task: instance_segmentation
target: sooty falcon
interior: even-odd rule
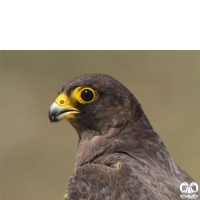
[[[68,190],[68,195],[70,200],[85,199],[102,199],[111,200],[123,199],[144,200],[148,199],[157,200],[181,199],[180,185],[184,182],[191,184],[193,182],[192,178],[184,171],[179,166],[170,155],[161,139],[152,127],[143,110],[140,104],[132,93],[123,85],[112,77],[102,74],[87,74],[73,79],[62,86],[60,90],[57,98],[50,108],[49,113],[50,122],[57,122],[62,120],[66,120],[74,127],[78,134],[79,139],[75,165],[75,171],[69,181]]]

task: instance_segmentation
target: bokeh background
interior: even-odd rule
[[[166,145],[171,155],[184,170],[200,185],[200,51],[1,51],[0,56],[1,71],[0,74],[1,81],[0,106],[0,139],[1,143],[0,148],[0,160],[1,168],[0,187],[1,191],[0,195],[2,200],[42,200],[46,199],[51,200],[61,200],[67,191],[68,179],[73,174],[78,138],[74,129],[66,122],[55,123],[51,124],[48,118],[48,111],[50,106],[57,96],[57,93],[62,84],[75,77],[83,74],[99,72],[109,74],[121,82],[134,94],[141,104],[152,125]]]

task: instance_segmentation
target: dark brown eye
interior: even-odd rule
[[[81,98],[85,101],[91,101],[94,97],[94,95],[92,91],[87,89],[83,90],[81,94]]]

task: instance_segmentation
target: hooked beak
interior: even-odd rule
[[[76,113],[80,113],[80,111],[72,106],[70,101],[66,94],[61,93],[57,98],[54,103],[50,106],[49,113],[49,118],[51,122],[57,122],[63,120],[67,120],[69,118],[73,118],[73,115]]]

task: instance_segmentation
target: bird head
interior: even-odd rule
[[[81,76],[75,78],[63,85],[59,91],[58,96],[55,101],[51,106],[49,110],[49,118],[51,122],[57,122],[62,120],[66,120],[71,123],[76,130],[79,134],[79,136],[84,132],[89,130],[102,135],[111,132],[115,133],[117,129],[118,130],[131,120],[137,119],[142,112],[141,107],[139,103],[129,90],[119,82],[113,78],[107,75],[101,74],[89,74]]]

